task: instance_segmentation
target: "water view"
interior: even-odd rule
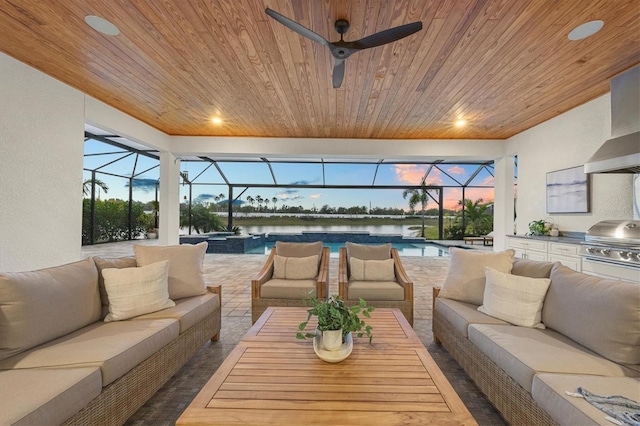
[[[311,232],[368,232],[371,234],[383,234],[392,235],[415,236],[418,231],[414,229],[410,229],[411,225],[378,225],[374,226],[358,225],[337,225],[333,226],[321,225],[297,226],[280,226],[258,225],[241,226],[241,231],[243,235],[258,234],[263,233],[267,234],[274,233],[286,233],[290,234],[294,233]]]
[[[392,247],[397,248],[400,256],[405,257],[448,257],[449,253],[448,248],[432,243],[417,244],[415,243],[393,243]],[[341,243],[323,243],[324,246],[330,248],[330,258],[336,258],[339,256],[339,249],[345,245]],[[268,245],[261,246],[247,252],[247,254],[268,254],[274,244],[266,244]]]

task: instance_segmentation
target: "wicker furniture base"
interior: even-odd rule
[[[524,389],[472,343],[455,329],[447,320],[434,309],[433,314],[433,328],[434,334],[456,360],[508,422],[513,425],[558,425],[553,419],[535,403],[530,393]]]
[[[100,395],[74,416],[66,421],[64,425],[122,425],[158,390],[210,339],[217,340],[221,325],[221,311],[219,308],[214,314],[205,318],[190,328],[173,341],[149,358],[144,361],[120,378],[104,388]]]

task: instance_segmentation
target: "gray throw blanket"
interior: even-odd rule
[[[640,426],[640,403],[619,395],[605,396],[594,394],[578,386],[575,394],[567,392],[567,394],[574,396],[582,397],[594,406],[602,411],[623,425],[627,426]]]

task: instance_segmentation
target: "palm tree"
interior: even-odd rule
[[[83,194],[84,196],[88,196],[91,192],[92,185],[92,181],[97,186],[101,188],[105,193],[107,193],[109,189],[107,184],[103,181],[99,179],[94,180],[90,178],[86,179],[83,183]]]
[[[278,202],[278,198],[274,196],[271,200],[274,206],[274,209],[273,211],[275,214],[276,210],[276,203]]]
[[[256,200],[258,204],[258,211],[261,211],[262,205],[262,204],[264,200],[261,195],[257,195],[256,198]]]
[[[483,204],[483,199],[481,198],[474,201],[467,199],[458,201],[458,205],[464,206],[465,214],[465,218],[472,227],[472,234],[477,236],[483,233],[486,228],[490,225],[491,217],[487,212],[489,205],[487,204]]]
[[[248,195],[248,196],[246,197],[247,203],[248,201],[253,209],[253,205],[255,201],[255,200],[252,196]]]
[[[421,235],[424,239],[425,233],[425,212],[428,202],[429,194],[428,196],[428,191],[423,181],[420,189],[407,189],[403,191],[403,198],[405,199],[410,195],[409,202],[409,206],[412,211],[416,205],[420,204],[421,206],[422,228]]]

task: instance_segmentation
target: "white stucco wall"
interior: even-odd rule
[[[0,53],[0,271],[19,271],[47,267],[78,260],[81,254],[82,182],[84,123],[84,94],[4,54]]]
[[[546,213],[546,173],[552,171],[583,165],[610,135],[610,96],[607,94],[515,136],[507,140],[507,153],[518,155],[517,234],[528,233],[528,223],[534,220],[551,218],[561,231],[574,231],[585,232],[591,226],[599,221],[607,219],[632,219],[632,174],[599,174],[591,175],[591,213],[575,214],[556,214],[550,215]]]

